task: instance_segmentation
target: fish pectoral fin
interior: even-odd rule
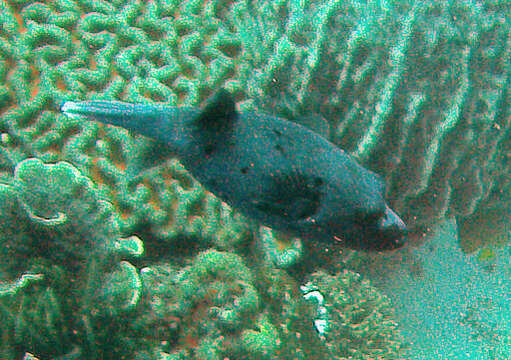
[[[292,199],[285,199],[288,201],[272,201],[254,200],[253,203],[258,210],[266,214],[290,219],[291,220],[298,220],[307,218],[313,215],[317,211],[318,204],[314,199],[299,197]]]
[[[252,204],[260,211],[266,214],[274,215],[282,217],[285,217],[287,213],[286,208],[280,205],[270,201],[256,200],[251,200]]]
[[[274,176],[270,179],[268,190],[264,195],[265,199],[258,199],[253,201],[256,208],[264,213],[287,218],[291,220],[298,220],[307,218],[313,216],[317,211],[320,206],[322,195],[320,188],[323,183],[316,178],[311,178],[305,175],[297,173],[296,171],[292,171],[287,174],[282,174],[279,176]]]

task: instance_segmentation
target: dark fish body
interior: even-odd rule
[[[405,224],[386,204],[384,198],[384,185],[379,176],[361,166],[346,153],[324,138],[303,126],[274,116],[256,113],[238,113],[235,109],[235,104],[227,90],[221,90],[209,98],[204,108],[178,107],[101,101],[67,102],[62,106],[62,111],[68,115],[120,126],[157,140],[165,145],[180,158],[183,165],[210,191],[237,209],[263,224],[309,241],[342,242],[353,249],[382,250],[398,248],[404,244]]]

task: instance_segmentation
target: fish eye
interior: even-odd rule
[[[320,177],[315,177],[314,180],[314,185],[315,187],[319,187],[319,186],[323,185],[324,182],[322,178]]]
[[[214,149],[213,145],[209,144],[207,144],[204,149],[204,151],[208,156],[211,155]]]

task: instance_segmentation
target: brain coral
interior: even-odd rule
[[[87,123],[71,121],[56,111],[64,99],[91,98],[114,98],[132,101],[165,101],[172,104],[198,104],[214,89],[221,85],[238,94],[242,87],[240,78],[247,71],[241,56],[241,41],[220,20],[225,3],[133,1],[111,3],[99,1],[71,2],[3,2],[0,23],[0,74],[1,140],[0,169],[6,175],[23,159],[34,156],[46,161],[68,160],[92,179],[120,216],[121,232],[129,234],[143,227],[158,239],[173,241],[177,236],[184,235],[223,247],[239,240],[246,231],[246,224],[224,204],[206,192],[175,161],[168,163],[166,167],[134,182],[127,170],[135,168],[155,153],[152,144],[143,139],[133,137],[126,132]]]

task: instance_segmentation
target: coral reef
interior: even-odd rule
[[[197,105],[220,84],[238,94],[241,87],[239,77],[245,72],[240,59],[240,40],[220,21],[221,3],[211,3],[205,8],[196,2],[171,2],[166,4],[155,1],[144,4],[138,1],[119,3],[97,2],[73,3],[56,1],[51,3],[2,2],[1,62],[0,80],[3,96],[0,124],[2,146],[1,169],[8,173],[20,161],[28,157],[37,157],[44,161],[66,160],[72,163],[93,181],[110,201],[121,218],[120,226],[123,233],[131,233],[143,227],[159,238],[172,242],[176,235],[184,232],[195,238],[221,243],[230,243],[232,234],[228,229],[244,226],[242,221],[220,202],[206,192],[183,171],[179,164],[172,162],[162,170],[133,183],[130,170],[147,158],[153,147],[146,140],[134,137],[123,131],[69,120],[56,111],[64,99],[97,98],[115,98],[133,101],[163,101],[173,104]],[[176,196],[182,206],[174,207]]]
[[[307,302],[303,300],[295,282],[281,270],[260,268],[255,272],[245,266],[238,255],[211,250],[198,254],[188,266],[180,270],[168,265],[156,265],[142,269],[141,274],[146,291],[147,300],[150,304],[149,311],[139,318],[144,328],[155,328],[154,335],[166,340],[163,348],[173,358],[206,359],[321,359],[329,354],[312,327],[313,312]]]
[[[325,343],[333,359],[397,359],[403,350],[403,342],[397,331],[397,325],[393,318],[393,312],[389,301],[358,274],[345,269],[334,277],[321,271],[311,274],[305,286],[317,288],[320,296],[313,297],[309,296],[308,299],[319,304],[318,299],[322,300],[325,310],[321,317],[326,320],[327,327],[324,331]]]
[[[394,2],[320,1],[87,1],[62,1],[0,0],[0,211],[1,261],[0,274],[1,357],[12,358],[26,352],[41,358],[59,358],[217,359],[223,357],[254,359],[349,358],[357,346],[363,358],[396,358],[399,349],[386,300],[353,274],[332,266],[339,251],[313,256],[300,240],[282,238],[267,229],[258,229],[206,191],[174,160],[168,158],[156,144],[117,129],[65,118],[58,110],[62,101],[98,98],[141,102],[162,101],[174,105],[198,105],[220,85],[234,94],[241,110],[258,109],[295,119],[305,115],[322,115],[330,124],[330,139],[357,156],[360,161],[386,178],[388,199],[415,227],[428,226],[447,216],[456,216],[466,252],[507,240],[502,231],[510,220],[503,215],[495,225],[488,216],[510,213],[509,169],[511,9],[505,0],[475,2],[409,1]],[[328,314],[328,332],[321,336],[314,326],[316,305],[303,299],[294,277],[299,280],[319,265],[338,275],[319,273],[309,279],[323,296]],[[496,236],[474,233],[472,224],[499,231]],[[134,178],[135,169],[161,165]],[[362,313],[352,304],[372,310]],[[141,260],[142,242],[147,255]]]
[[[272,266],[284,266],[285,262],[275,263],[275,258],[261,259],[248,268],[241,257],[235,253],[211,249],[200,252],[183,266],[178,256],[139,269],[124,259],[140,257],[143,251],[142,241],[138,237],[122,238],[119,229],[120,218],[89,179],[68,163],[45,164],[39,159],[31,158],[18,163],[11,181],[0,185],[2,223],[0,227],[0,254],[4,260],[0,269],[0,334],[4,340],[0,349],[3,358],[16,358],[22,355],[59,359],[120,358],[153,359],[311,359],[336,358],[339,349],[331,349],[318,335],[314,326],[314,306],[303,298],[296,282],[285,271]],[[365,336],[384,336],[385,329],[366,320]],[[358,302],[367,297],[376,314],[379,310],[377,301],[367,295],[367,286],[363,289],[351,288],[359,297]],[[377,342],[382,348],[396,344],[393,340]],[[341,333],[337,339],[354,335]],[[267,234],[264,244],[273,238]],[[370,352],[363,359],[372,359]],[[386,313],[383,309],[380,317],[385,318]]]
[[[499,244],[506,235],[501,228],[482,240],[471,223],[493,228],[488,213],[508,210],[507,149],[509,138],[510,26],[510,8],[506,1],[474,3],[430,1],[405,1],[384,5],[334,0],[297,2],[240,0],[197,2],[61,2],[42,3],[2,1],[0,72],[2,167],[9,169],[26,157],[35,156],[45,161],[69,160],[104,190],[121,216],[121,230],[127,234],[146,226],[157,236],[171,241],[179,225],[171,223],[176,217],[166,192],[162,188],[164,173],[153,172],[142,181],[131,182],[129,172],[154,145],[121,131],[63,118],[55,111],[64,99],[103,98],[131,101],[164,101],[173,105],[198,105],[219,85],[235,93],[240,109],[261,109],[294,119],[309,113],[321,114],[331,125],[331,139],[358,157],[360,161],[386,178],[388,199],[409,224],[420,229],[450,216],[457,216],[464,248],[469,252],[492,240]],[[212,219],[223,213],[222,222],[210,230],[210,241],[230,242],[222,237],[232,220],[223,207],[204,194],[196,208],[207,206]],[[192,222],[196,215],[192,210],[187,216]],[[196,232],[192,224],[187,230]]]
[[[120,236],[117,216],[109,203],[99,199],[98,193],[88,178],[82,176],[76,168],[65,162],[47,165],[36,159],[28,159],[18,164],[11,184],[0,184],[2,222],[0,226],[1,281],[0,304],[2,323],[0,330],[4,340],[0,349],[3,358],[17,358],[15,348],[31,352],[47,358],[73,351],[72,344],[81,344],[80,354],[94,359],[102,349],[98,349],[98,344],[116,344],[102,322],[123,322],[121,316],[135,307],[141,294],[142,286],[137,269],[123,258],[140,256],[143,251],[142,242],[136,237],[124,239]]]

